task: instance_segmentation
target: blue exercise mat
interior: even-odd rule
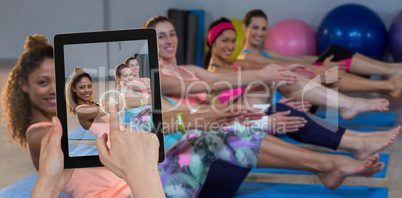
[[[378,187],[352,186],[341,186],[335,190],[329,190],[323,185],[299,184],[286,184],[264,183],[259,183],[243,182],[234,198],[257,198],[261,197],[278,198],[291,198],[295,197],[300,198],[342,198],[346,197],[361,198],[384,198],[388,197],[388,188]]]
[[[86,130],[81,127],[79,127],[68,133],[68,139],[71,140],[96,140],[96,137],[87,130]]]
[[[348,129],[359,132],[367,132],[382,131],[386,131],[390,129],[380,129],[364,128],[348,128]],[[282,136],[275,136],[278,138],[289,143],[294,144],[305,144],[302,142],[300,142],[292,139],[285,135],[280,135]]]
[[[35,184],[38,176],[37,172],[33,174],[28,176],[4,188],[0,190],[0,197],[5,198],[30,198]],[[61,192],[60,198],[66,198],[66,196],[62,193]]]
[[[250,171],[252,172],[259,173],[272,173],[291,174],[313,174],[313,173],[305,171],[295,170],[284,169],[274,168],[254,168]],[[379,162],[384,162],[385,164],[385,166],[382,171],[381,171],[377,173],[370,177],[382,178],[385,177],[388,164],[389,156],[388,154],[380,154],[379,158]],[[336,154],[345,155],[354,158],[354,156],[350,153],[346,153],[330,152],[326,152],[324,153],[332,154]]]
[[[364,126],[372,126],[391,127],[395,126],[396,119],[397,117],[397,113],[391,112],[364,112],[359,114],[354,118],[352,120],[346,121],[342,119],[339,113],[340,112],[332,111],[317,111],[315,114],[316,116],[324,119],[329,122],[333,124],[345,125]]]
[[[95,145],[69,145],[69,153],[70,157],[85,156],[96,156],[100,154],[98,152]]]

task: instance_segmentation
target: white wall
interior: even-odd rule
[[[104,26],[103,13],[103,1],[97,0],[70,0],[66,1],[58,0],[0,0],[0,59],[17,59],[22,52],[27,35],[36,33],[46,35],[52,43],[54,34],[61,33],[87,31],[102,30]]]
[[[143,23],[151,17],[158,14],[166,15],[169,8],[184,9],[204,9],[206,12],[206,27],[212,20],[222,16],[229,18],[234,18],[241,19],[247,11],[257,8],[263,9],[267,14],[269,18],[269,27],[281,20],[292,18],[297,18],[306,22],[316,29],[323,18],[329,11],[338,6],[348,3],[358,3],[367,6],[376,12],[383,21],[388,29],[392,20],[402,8],[402,5],[400,0],[307,0],[203,0],[115,0],[71,0],[67,1],[55,0],[0,0],[0,59],[17,59],[21,52],[27,34],[40,33],[52,38],[54,34],[68,32],[89,31],[105,29],[116,29],[137,28],[141,27]]]

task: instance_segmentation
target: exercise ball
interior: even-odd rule
[[[231,56],[230,60],[236,60],[238,55],[239,55],[242,49],[242,41],[244,36],[244,32],[242,28],[242,21],[238,19],[228,19],[231,21],[235,28],[236,32],[236,47]]]
[[[279,22],[272,26],[267,33],[264,43],[264,48],[283,54],[288,55],[298,56],[305,55],[312,55],[316,54],[316,46],[315,33],[309,25],[302,21],[295,19],[288,19]]]
[[[389,44],[391,53],[393,56],[396,62],[402,62],[402,11],[399,12],[399,13],[394,19],[391,25],[389,33]]]
[[[382,57],[386,49],[387,41],[387,34],[385,26],[379,17],[370,9],[364,6],[356,4],[347,4],[338,7],[329,12],[324,18],[319,26],[317,33],[317,40],[319,51],[322,52],[333,43],[353,51],[372,57],[377,58]]]

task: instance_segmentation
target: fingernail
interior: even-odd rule
[[[155,133],[154,136],[153,134],[151,138],[154,139],[156,137]]]
[[[56,117],[52,117],[52,123],[55,128],[57,125],[57,118]]]

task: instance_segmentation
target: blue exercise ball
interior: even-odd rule
[[[387,43],[387,32],[385,26],[380,18],[370,9],[364,6],[356,4],[348,4],[337,7],[327,14],[319,26],[317,34],[317,42],[320,53],[322,52],[333,43],[353,51],[358,52],[367,56],[375,58],[379,58],[382,57],[386,49]]]
[[[394,19],[391,25],[389,33],[389,42],[390,50],[396,62],[402,62],[402,9],[397,16]]]

